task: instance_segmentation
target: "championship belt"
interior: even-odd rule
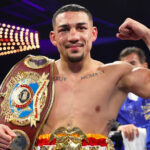
[[[51,60],[44,56],[36,56],[28,55],[28,56],[15,65],[6,76],[1,85],[0,92],[0,123],[8,126],[15,131],[17,136],[13,139],[13,141],[10,145],[10,150],[32,150],[35,144],[37,138],[46,120],[51,109],[54,97],[54,91],[53,72],[53,68],[54,60]]]
[[[107,137],[103,135],[99,134],[90,134],[92,133],[85,134],[80,128],[76,127],[71,128],[69,125],[67,128],[63,127],[60,127],[55,130],[52,134],[44,134],[39,136],[37,141],[36,150],[115,150],[113,142]]]

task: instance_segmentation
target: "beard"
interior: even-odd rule
[[[84,57],[84,55],[83,55],[76,57],[72,57],[68,56],[68,58],[69,62],[74,63],[76,63],[82,61]]]

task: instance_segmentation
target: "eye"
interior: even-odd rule
[[[69,31],[69,28],[61,28],[63,29],[59,29],[58,32],[64,32]]]
[[[135,64],[136,66],[136,62],[132,61],[129,63],[134,66]]]
[[[84,26],[79,26],[78,29],[81,30],[85,30],[88,29]]]

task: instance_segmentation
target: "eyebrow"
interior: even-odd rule
[[[58,26],[58,28],[65,28],[69,26],[68,24],[65,24]],[[81,23],[77,23],[76,26],[87,25],[87,23],[83,22],[79,22]]]

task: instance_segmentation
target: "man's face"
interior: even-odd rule
[[[86,13],[82,12],[73,12],[69,11],[69,12],[62,13],[57,16],[56,19],[54,29],[54,31],[50,33],[50,37],[52,42],[58,49],[60,53],[60,57],[65,60],[72,62],[78,62],[80,61],[87,56],[90,56],[90,51],[92,46],[92,42],[96,40],[97,36],[97,28],[95,27],[93,27],[92,23],[89,19],[88,15]]]
[[[134,53],[132,53],[127,56],[121,58],[121,61],[125,61],[129,63],[135,67],[147,67],[145,65],[147,64],[145,63],[142,64],[139,59],[138,55]]]

